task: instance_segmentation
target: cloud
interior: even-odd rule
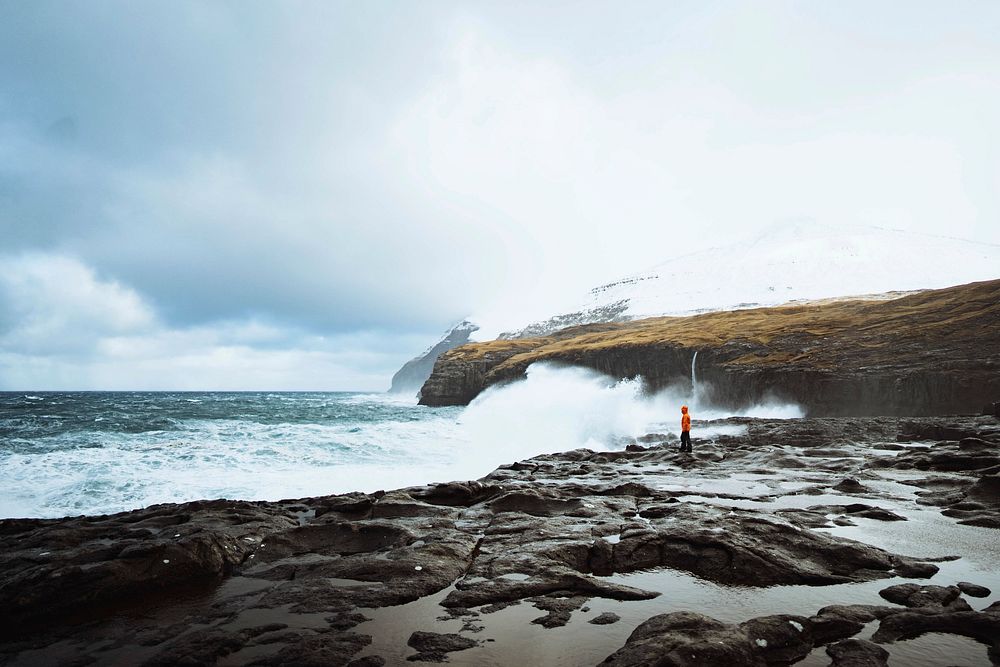
[[[808,48],[809,35],[830,36],[795,16],[734,10],[700,18],[692,33],[681,34],[683,49],[667,42],[655,53],[631,57],[620,44],[605,53],[623,56],[614,71],[628,74],[623,81],[603,81],[604,62],[593,69],[577,66],[562,53],[520,49],[492,25],[472,18],[459,21],[446,56],[446,69],[399,116],[390,136],[394,153],[403,156],[398,178],[416,193],[456,203],[472,218],[501,230],[506,269],[499,277],[510,298],[482,310],[533,311],[535,317],[551,314],[551,304],[581,294],[586,288],[702,248],[729,243],[782,220],[811,219],[833,224],[878,224],[927,233],[939,232],[944,219],[953,235],[994,242],[1000,240],[987,209],[998,215],[988,191],[999,175],[995,144],[982,143],[983,117],[952,101],[976,99],[980,109],[1000,110],[996,77],[987,77],[974,65],[948,73],[905,69],[874,48],[867,63],[855,53],[844,55],[848,63],[875,71],[844,71],[833,55]],[[804,50],[800,59],[782,47],[748,43],[756,27],[762,33],[788,28],[790,41]],[[804,62],[832,76],[828,86],[812,76]],[[744,47],[749,60],[767,58],[767,70],[739,61]],[[716,41],[700,44],[694,35],[712,35]]]
[[[142,336],[155,326],[155,316],[135,291],[116,282],[99,279],[91,268],[70,257],[38,254],[27,255],[0,257],[0,346],[6,350],[26,353],[49,352],[60,353],[85,351],[92,348],[94,341],[104,336],[129,334]]]
[[[252,319],[217,321],[190,327],[170,327],[135,290],[98,276],[92,268],[73,258],[46,253],[0,257],[0,390],[49,388],[68,389],[360,390],[379,391],[386,389],[386,378],[424,338],[368,330],[333,336],[316,336],[296,327]]]
[[[295,361],[373,386],[370,348],[388,382],[390,357],[402,361],[426,346],[441,329],[475,311],[508,320],[546,316],[552,305],[593,286],[699,248],[727,243],[788,218],[883,225],[999,243],[1000,153],[993,120],[1000,115],[999,8],[976,3],[946,14],[932,3],[911,3],[904,22],[894,6],[635,2],[625,9],[610,5],[418,3],[388,7],[378,3],[244,6],[188,2],[75,4],[42,2],[5,4],[0,19],[0,235],[4,257],[28,263],[15,269],[41,293],[37,308],[6,288],[0,315],[7,355],[23,355],[21,377],[58,378],[61,385],[153,385],[157,376],[185,382],[163,359],[197,349],[208,386],[244,374],[248,384],[294,377]],[[87,295],[62,300],[88,273],[101,312],[79,307]],[[257,326],[273,327],[275,339],[244,339]],[[127,304],[146,319],[122,320],[112,314]],[[236,358],[273,370],[259,379]],[[355,356],[340,355],[332,339]]]

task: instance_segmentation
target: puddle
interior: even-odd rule
[[[911,640],[903,640],[890,644],[879,644],[891,654],[887,662],[889,667],[939,667],[944,664],[953,667],[980,667],[991,664],[987,655],[988,647],[972,639],[959,635],[936,633],[929,633]],[[829,667],[831,660],[825,646],[816,648],[800,662],[794,663],[795,667]],[[868,624],[855,638],[870,640],[873,633],[877,630],[878,622]]]
[[[353,656],[351,660],[370,655],[382,656],[389,665],[408,665],[406,657],[415,654],[416,650],[408,646],[407,642],[414,631],[424,631],[442,633],[458,633],[462,628],[463,620],[459,618],[440,621],[436,619],[447,614],[447,610],[439,604],[455,587],[451,585],[439,592],[402,605],[376,608],[358,608],[357,612],[362,614],[370,620],[363,622],[350,631],[357,633],[372,636],[372,643]],[[451,662],[457,662],[453,657],[457,653],[450,653]]]

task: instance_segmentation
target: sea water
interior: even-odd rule
[[[696,420],[726,415],[671,392],[649,395],[637,380],[615,381],[583,369],[534,365],[523,382],[487,390],[468,407],[432,408],[417,405],[415,397],[360,393],[176,392],[0,392],[0,517],[54,517],[118,512],[160,503],[216,498],[274,500],[383,489],[482,477],[500,465],[542,454],[586,447],[597,450],[624,446],[621,441],[651,432],[676,432],[681,402],[691,403]],[[794,406],[758,407],[746,412],[760,416],[797,416]]]
[[[276,500],[359,490],[387,489],[431,480],[447,470],[450,454],[456,445],[458,409],[431,410],[417,405],[415,400],[376,394],[338,393],[41,392],[0,394],[0,517],[49,517],[116,512],[164,502],[180,502],[203,498],[226,498]]]

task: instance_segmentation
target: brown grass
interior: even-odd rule
[[[597,332],[581,326],[544,337],[466,344],[447,353],[449,357],[469,361],[508,357],[502,366],[527,364],[546,359],[570,359],[579,355],[607,350],[666,345],[697,349],[717,348],[733,341],[750,343],[764,351],[732,357],[726,364],[768,363],[829,365],[831,355],[848,352],[866,363],[890,362],[900,350],[934,341],[934,346],[945,350],[964,345],[980,345],[985,354],[1000,355],[1000,279],[909,295],[885,301],[851,300],[710,313],[686,317],[661,317],[616,324],[602,324]]]

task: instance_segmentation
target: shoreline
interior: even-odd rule
[[[865,651],[873,636],[896,659],[921,659],[943,645],[954,660],[984,661],[988,647],[953,624],[1000,623],[999,497],[995,486],[1000,463],[1000,422],[991,416],[930,418],[720,419],[738,430],[706,439],[695,436],[693,456],[679,454],[671,437],[652,433],[620,451],[573,450],[504,465],[480,480],[274,502],[220,500],[156,506],[112,516],[0,521],[3,606],[1,659],[11,665],[51,662],[158,664],[397,664],[401,661],[445,659],[455,664],[596,664],[615,654],[611,664],[644,664],[640,655],[667,655],[672,631],[660,629],[654,639],[627,641],[642,624],[685,622],[684,641],[713,636],[736,652],[733,664],[773,663],[776,654],[754,643],[754,633],[777,632],[774,615],[789,615],[810,631],[786,646],[802,665],[829,664],[826,648],[861,635]],[[935,601],[889,602],[879,592],[908,582],[939,593]],[[887,643],[892,636],[931,622],[933,637]],[[963,581],[984,585],[991,593],[980,599],[951,588]]]

